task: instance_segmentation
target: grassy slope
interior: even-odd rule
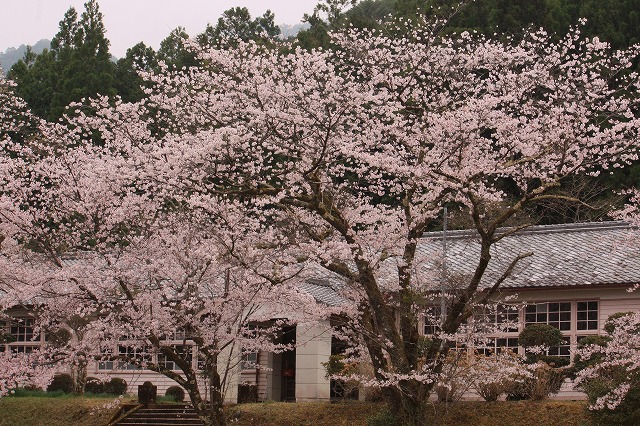
[[[462,402],[448,406],[445,413],[445,406],[438,406],[437,425],[456,426],[501,426],[534,424],[538,426],[582,426],[590,424],[583,402],[574,402],[546,401],[542,402],[524,401],[520,402],[499,402],[495,403],[477,402]],[[237,423],[231,423],[240,426],[267,426],[271,425],[292,426],[366,426],[368,418],[374,415],[384,407],[380,404],[351,402],[338,404],[308,403],[287,404],[283,403],[249,404],[237,406],[230,409],[232,418],[238,418]],[[273,419],[278,419],[276,424]]]
[[[455,426],[501,426],[534,424],[538,426],[585,426],[589,424],[583,403],[550,401],[540,402],[523,401],[490,403],[476,402],[464,402],[450,405],[445,414],[443,406],[438,406],[438,425]],[[367,426],[367,419],[379,412],[383,408],[382,404],[350,402],[337,404],[319,403],[277,403],[247,404],[231,407],[228,411],[231,418],[235,420],[229,424],[241,426]],[[63,397],[57,398],[22,397],[0,399],[0,426],[105,426],[114,411],[101,408],[112,399]]]
[[[101,408],[106,404],[110,403],[114,399],[96,398],[62,397],[56,398],[29,397],[10,397],[0,399],[0,426],[98,426],[107,425],[115,410]]]

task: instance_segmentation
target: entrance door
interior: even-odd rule
[[[294,349],[282,353],[281,387],[282,391],[282,401],[293,402],[296,400],[295,393],[296,358],[295,347]],[[295,326],[283,328],[282,343],[286,345],[295,345],[296,341],[296,330]]]

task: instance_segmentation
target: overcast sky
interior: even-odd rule
[[[99,4],[107,31],[107,37],[111,42],[111,53],[118,58],[124,56],[126,49],[141,41],[157,49],[161,41],[177,26],[184,26],[190,35],[194,36],[203,31],[208,22],[214,24],[223,11],[235,6],[246,6],[253,17],[261,15],[268,9],[274,11],[276,24],[298,24],[304,13],[310,13],[319,0],[100,0]],[[2,13],[0,20],[0,52],[4,52],[8,47],[16,47],[22,44],[34,44],[41,39],[50,39],[58,32],[58,25],[68,8],[73,6],[80,15],[84,9],[83,5],[86,0],[0,0],[0,9]]]

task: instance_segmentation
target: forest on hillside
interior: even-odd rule
[[[497,37],[513,36],[517,38],[528,27],[541,27],[553,34],[563,35],[583,18],[587,21],[580,30],[586,38],[595,36],[610,43],[613,48],[625,48],[640,41],[640,0],[480,0],[464,4],[450,0],[325,0],[304,17],[308,27],[293,36],[278,38],[281,29],[275,24],[275,16],[268,9],[262,16],[252,17],[246,7],[233,7],[198,34],[187,34],[183,27],[177,27],[164,39],[157,51],[145,45],[142,41],[128,49],[125,57],[114,62],[109,51],[109,42],[97,0],[89,0],[81,14],[71,7],[59,23],[59,32],[52,36],[51,46],[43,52],[28,46],[22,59],[8,70],[8,77],[17,83],[17,92],[38,116],[52,121],[60,118],[68,104],[90,96],[100,95],[119,96],[125,101],[135,101],[143,97],[137,72],[141,70],[157,70],[159,61],[176,68],[193,65],[195,60],[181,42],[193,36],[201,45],[220,47],[234,44],[236,40],[253,40],[279,48],[299,46],[306,49],[331,47],[330,32],[349,27],[380,29],[387,23],[399,18],[410,20],[437,14],[451,16],[443,32],[475,31]]]

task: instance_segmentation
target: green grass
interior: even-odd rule
[[[30,397],[51,398],[76,398],[76,396],[71,394],[67,394],[62,391],[55,391],[47,392],[40,390],[31,390],[20,388],[14,391],[9,397],[12,398]],[[97,394],[85,393],[84,397],[94,399],[96,398],[101,399],[113,399],[117,397],[117,395],[105,394]]]
[[[7,397],[0,399],[0,426],[105,426],[115,412],[114,408],[109,409],[102,407],[116,398],[111,395],[109,399],[92,397],[79,397],[68,395],[60,395],[56,397],[32,396]]]
[[[446,405],[438,404],[433,406],[434,425],[441,426],[500,426],[523,425],[550,426],[586,426],[590,424],[584,402],[544,401],[540,402],[528,401],[516,402],[462,402]],[[268,426],[272,425],[289,426],[366,426],[368,419],[374,416],[384,409],[384,403],[346,402],[337,404],[319,403],[284,403],[244,404],[229,408],[230,418],[234,419],[234,426]]]
[[[463,402],[447,405],[434,405],[434,425],[439,426],[502,426],[535,424],[537,426],[588,426],[590,422],[583,402],[546,401],[539,402],[527,401],[515,402]],[[245,404],[228,407],[227,412],[233,426],[367,426],[367,420],[385,408],[383,403],[354,402],[332,404],[316,402],[302,403],[273,403]],[[105,426],[117,409],[103,407],[114,399],[102,397],[77,397],[69,395],[49,396],[29,396],[23,395],[0,399],[0,426]],[[123,402],[130,402],[131,398],[127,397]]]

